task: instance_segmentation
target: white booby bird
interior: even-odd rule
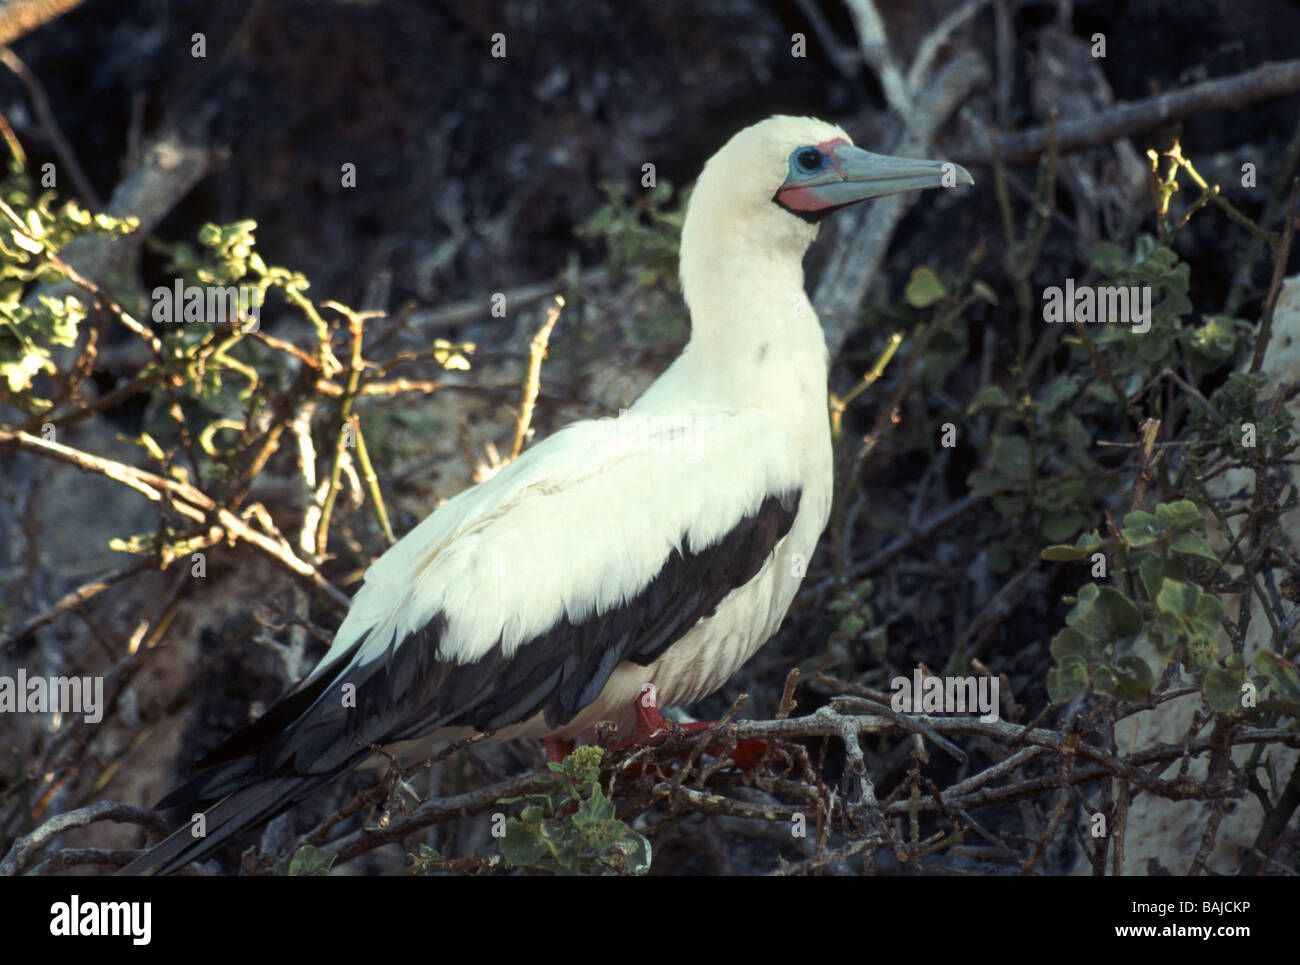
[[[198,774],[158,806],[217,801],[206,812],[206,837],[195,839],[185,826],[123,870],[173,872],[242,830],[276,815],[372,754],[372,746],[493,731],[496,740],[524,736],[571,739],[607,719],[626,729],[636,720],[635,706],[648,692],[662,707],[690,703],[716,690],[774,633],[789,608],[830,512],[833,478],[827,390],[828,354],[819,321],[805,293],[802,260],[823,216],[849,205],[901,191],[974,182],[963,168],[938,162],[884,157],[854,147],[842,128],[810,118],[776,116],[740,131],[707,162],[692,195],[680,238],[681,283],[692,320],[691,338],[679,357],[621,418],[576,422],[534,446],[496,475],[450,499],[374,562],[321,663],[262,716],[198,762]]]

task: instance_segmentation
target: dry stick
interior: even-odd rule
[[[60,850],[46,854],[40,864],[32,870],[32,877],[48,876],[54,872],[87,865],[94,866],[121,867],[140,855],[138,851],[125,849],[75,848]]]
[[[67,375],[56,379],[61,383],[58,392],[54,394],[45,410],[32,416],[18,426],[24,431],[31,432],[55,424],[48,417],[56,408],[69,400],[73,400],[81,386],[93,371],[99,348],[99,329],[89,328],[85,347]]]
[[[273,349],[290,354],[308,366],[314,369],[319,369],[319,360],[307,352],[292,343],[268,335],[260,331],[248,332],[248,336],[264,344]],[[339,390],[337,394],[341,394],[342,388],[335,386]]]
[[[959,638],[953,653],[967,660],[980,657],[1003,619],[1010,616],[1016,605],[1025,594],[1040,584],[1042,579],[1038,576],[1039,560],[1033,560],[1002,587],[978,612]]]
[[[1124,868],[1125,844],[1125,835],[1128,812],[1131,801],[1131,789],[1127,782],[1120,781],[1118,798],[1116,805],[1111,836],[1114,843],[1114,854],[1113,873],[1116,878],[1122,876]]]
[[[907,74],[907,88],[914,93],[923,88],[928,80],[933,63],[939,51],[948,40],[953,32],[988,4],[991,0],[971,0],[966,5],[948,14],[920,43]]]
[[[987,722],[968,717],[941,718],[920,714],[912,716],[945,736],[980,736],[1003,741],[1016,741],[1045,747],[1060,753],[1069,753],[1100,766],[1104,772],[1120,776],[1155,794],[1179,799],[1198,796],[1180,782],[1159,780],[1140,770],[1134,763],[1142,763],[1138,754],[1123,760],[1084,742],[1067,745],[1067,739],[1055,732],[1042,729],[1028,729],[1001,721]],[[850,724],[857,733],[876,734],[907,732],[897,722],[884,717],[864,716],[843,717],[826,707],[811,715],[782,721],[741,721],[735,724],[735,736],[738,740],[819,736],[841,736],[843,724]],[[1230,736],[1230,744],[1253,743],[1260,740],[1300,747],[1300,733],[1244,727]],[[1182,753],[1180,748],[1173,748],[1174,757]]]
[[[1242,874],[1250,875],[1263,874],[1268,862],[1268,853],[1263,849],[1271,844],[1270,851],[1275,850],[1282,841],[1284,832],[1292,815],[1300,804],[1300,760],[1293,765],[1288,781],[1274,806],[1267,809],[1256,839],[1241,870]]]
[[[42,84],[13,50],[7,47],[0,47],[0,61],[19,78],[30,94],[33,112],[50,141],[54,151],[67,170],[74,185],[86,204],[96,211],[103,211],[104,205],[77,162],[74,151],[64,135],[51,109],[48,97]]]
[[[782,694],[775,717],[779,719],[788,719],[797,705],[794,699],[794,694],[798,684],[800,676],[799,668],[796,666],[791,668],[787,675],[784,685]]]
[[[306,404],[311,391],[320,383],[315,382],[315,369],[305,367],[300,369],[293,383],[274,403],[268,426],[260,443],[255,446],[251,438],[239,454],[240,464],[236,483],[231,490],[224,495],[224,501],[231,505],[237,505],[243,502],[254,482],[279,447],[280,439],[286,426],[292,423],[302,406]],[[304,505],[315,506],[314,501],[310,501]]]
[[[549,772],[525,775],[452,798],[429,800],[411,814],[396,819],[383,828],[365,828],[323,847],[324,852],[337,855],[340,862],[438,823],[495,808],[502,797],[523,795],[541,788],[550,777]],[[943,793],[942,804],[920,802],[920,813],[941,813],[945,807],[952,812],[1029,797],[1060,787],[1062,778],[1058,773],[984,791],[978,786],[1004,776],[1035,757],[1063,749],[1063,740],[1056,733],[1037,731],[1026,736],[1043,743],[1028,747]],[[820,712],[803,718],[764,722],[745,721],[732,725],[735,738],[767,737],[786,738],[827,735],[842,737],[846,728],[859,733],[905,733],[896,722],[880,718],[849,718]],[[1102,753],[1103,763],[1072,766],[1068,783],[1083,784],[1135,765],[1166,765],[1183,754],[1182,746],[1161,746],[1132,755],[1127,762],[1112,761]],[[798,809],[781,805],[755,805],[701,792],[701,798],[680,789],[686,800],[706,811],[788,822]],[[1022,734],[1019,727],[998,722],[989,724],[962,718],[939,719],[920,715],[930,727],[955,735],[980,735],[1003,741]],[[1300,746],[1300,735],[1284,731],[1246,728],[1229,737],[1230,744],[1247,744],[1262,741]],[[1211,795],[1173,782],[1154,791],[1176,799],[1203,798]],[[912,802],[900,800],[881,809],[886,816],[907,816]],[[1209,737],[1191,743],[1188,751],[1199,754],[1210,747]],[[670,783],[655,784],[653,793],[666,796],[672,791]],[[772,788],[797,793],[795,789],[774,781]],[[852,854],[880,841],[873,837]],[[1079,744],[1074,753],[1089,752],[1095,750]]]
[[[1055,839],[1070,799],[1070,793],[1063,787],[1058,793],[1058,799],[1052,811],[1047,825],[1035,841],[1033,849],[1022,865],[1021,875],[1030,875],[1034,873],[1034,868],[1051,842]],[[1062,762],[1062,781],[1068,780],[1069,762],[1068,758]]]
[[[81,605],[115,584],[156,566],[156,561],[142,557],[121,568],[87,583],[70,592],[48,609],[17,628],[0,639],[0,653],[17,641],[49,623],[62,614]]]
[[[878,847],[884,843],[883,835],[873,834],[852,843],[837,851],[826,852],[797,863],[781,867],[769,873],[769,876],[790,876],[802,874],[817,870],[828,865],[841,863],[872,847]]]
[[[488,315],[488,300],[481,296],[452,304],[428,313],[413,313],[410,327],[428,332],[456,328],[483,318]],[[553,293],[557,286],[556,281],[541,281],[504,292],[509,304],[517,310],[521,306],[540,300]],[[607,275],[603,266],[582,271],[578,277],[578,287],[585,287],[597,284]]]
[[[743,802],[717,794],[686,787],[674,787],[671,782],[664,781],[653,785],[652,792],[656,797],[684,799],[700,812],[727,815],[765,821],[790,823],[796,814],[803,813],[803,806],[789,806],[770,803]]]
[[[1275,220],[1279,205],[1286,206],[1286,186],[1300,165],[1300,123],[1296,123],[1294,132],[1282,158],[1280,169],[1274,177],[1265,202],[1263,212],[1258,219],[1258,224],[1264,228]],[[1250,241],[1240,256],[1233,280],[1221,313],[1230,316],[1236,315],[1248,289],[1252,284],[1252,271],[1261,249],[1268,236],[1257,232],[1252,232]]]
[[[926,724],[909,714],[898,713],[888,706],[872,699],[857,695],[844,695],[832,699],[832,704],[838,712],[841,706],[860,706],[895,721],[904,729],[928,738],[961,764],[969,761],[966,753]],[[819,681],[824,677],[819,673]]]
[[[1209,766],[1207,770],[1207,782],[1222,785],[1229,782],[1231,724],[1219,719],[1211,736],[1211,750]],[[1215,844],[1220,824],[1227,811],[1228,801],[1225,796],[1215,802],[1203,834],[1201,843],[1187,873],[1188,877],[1200,875],[1205,869],[1205,864]]]
[[[85,0],[10,0],[0,8],[0,45],[7,45],[80,5]]]
[[[891,52],[884,22],[873,0],[845,0],[854,23],[861,51],[865,61],[879,79],[889,106],[902,117],[909,126],[912,122],[913,106],[911,92]]]
[[[385,828],[364,828],[323,846],[321,851],[335,855],[340,863],[383,844],[399,840],[406,835],[443,821],[467,816],[498,807],[499,798],[521,796],[544,789],[553,776],[548,772],[520,776],[485,788],[448,798],[430,800],[411,813],[393,820]]]
[[[1293,182],[1286,210],[1286,215],[1281,242],[1276,256],[1273,275],[1268,293],[1263,308],[1260,331],[1256,341],[1255,349],[1250,368],[1250,373],[1257,373],[1261,370],[1270,337],[1274,312],[1281,288],[1297,221],[1300,216],[1300,178],[1295,178]]]
[[[91,401],[56,415],[51,414],[52,409],[20,425],[21,430],[28,431],[46,423],[58,427],[64,427],[77,424],[92,415],[113,408],[125,400],[144,390],[164,374],[160,368],[151,362],[146,365],[135,377],[123,383],[111,391]]]
[[[357,461],[363,483],[369,495],[386,544],[391,547],[396,541],[388,516],[376,472],[370,459],[358,415],[354,413],[348,418],[355,436],[357,455]]]
[[[29,860],[47,841],[73,828],[84,827],[104,820],[142,825],[164,835],[169,829],[166,820],[153,810],[133,807],[110,801],[102,801],[91,805],[61,814],[48,820],[24,837],[18,839],[0,864],[0,876],[15,876],[23,870]]]
[[[994,0],[994,37],[995,51],[994,55],[996,76],[995,87],[995,109],[994,120],[999,131],[1005,131],[1010,121],[1012,96],[1011,92],[1015,80],[1016,44],[1013,21],[1009,7],[1009,0]]]
[[[98,473],[139,491],[152,501],[161,502],[165,492],[173,508],[192,519],[203,523],[214,512],[218,523],[231,534],[252,544],[292,573],[309,581],[340,612],[346,612],[350,600],[318,572],[315,567],[295,556],[283,538],[276,540],[251,528],[232,512],[192,485],[163,477],[116,461],[93,455],[21,432],[0,428],[0,451],[14,446],[68,463],[83,471]]]
[[[1057,129],[1058,149],[1063,154],[1106,143],[1181,119],[1207,112],[1233,110],[1262,99],[1287,95],[1300,90],[1300,59],[1269,64],[1226,78],[1208,81],[1132,103],[1116,105],[1101,111],[1087,120],[1061,123]],[[998,138],[991,146],[959,153],[958,160],[974,163],[990,163],[996,154],[1008,162],[1027,162],[1038,156],[1047,146],[1049,134],[1046,126]]]
[[[365,318],[381,316],[382,312],[355,312],[345,306],[332,301],[324,303],[326,307],[339,312],[348,319],[351,338],[351,351],[348,368],[348,379],[340,406],[340,419],[331,471],[316,534],[316,553],[319,558],[326,554],[331,519],[340,483],[350,429],[350,418],[360,382],[364,325]]]
[[[529,429],[540,387],[540,373],[542,361],[545,357],[551,333],[565,304],[564,296],[556,295],[554,306],[548,310],[547,318],[530,343],[529,363],[518,420],[510,458],[517,458],[521,451]]]
[[[852,579],[875,572],[891,563],[919,541],[927,540],[937,531],[948,526],[998,492],[983,497],[965,497],[949,506],[931,518],[929,522],[913,531],[895,540],[871,558],[852,567],[848,575]]]

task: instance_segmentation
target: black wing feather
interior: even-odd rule
[[[651,664],[701,620],[713,614],[722,599],[754,578],[793,524],[801,497],[799,491],[769,496],[717,543],[701,550],[675,549],[638,596],[624,605],[573,624],[566,615],[552,628],[521,646],[507,659],[498,645],[476,663],[454,664],[437,660],[438,645],[447,628],[442,613],[390,650],[388,659],[350,667],[361,640],[335,661],[336,669],[292,689],[255,722],[237,732],[198,763],[206,771],[165,797],[160,808],[228,796],[208,811],[222,832],[196,842],[171,836],[128,868],[138,872],[162,860],[165,874],[201,856],[245,828],[275,816],[336,775],[369,757],[372,746],[418,738],[446,727],[466,726],[482,731],[499,729],[528,720],[540,711],[549,727],[559,729],[595,699],[619,663],[628,659],[644,667]],[[344,705],[342,685],[355,685],[355,705]]]

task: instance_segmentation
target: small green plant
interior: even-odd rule
[[[276,865],[274,874],[278,876],[332,876],[331,868],[337,856],[329,854],[313,846],[306,845],[296,850],[287,862],[281,862]]]
[[[591,874],[643,875],[650,869],[651,849],[649,841],[617,818],[614,806],[598,784],[603,751],[595,745],[580,746],[561,763],[547,764],[554,776],[547,776],[548,787],[543,791],[516,798],[505,799],[501,803],[529,802],[519,817],[508,819],[500,846],[502,855],[510,866],[523,869],[528,873],[564,875]]]
[[[678,250],[689,192],[684,193],[676,209],[666,210],[664,206],[673,194],[672,184],[661,178],[653,188],[628,201],[616,186],[606,183],[601,186],[607,200],[578,231],[578,235],[602,239],[607,249],[607,269],[611,279],[632,270],[639,289],[632,334],[643,340],[680,336],[688,330],[687,321],[678,291]]]
[[[38,394],[33,381],[39,374],[53,375],[60,371],[53,354],[57,348],[70,348],[77,343],[80,323],[86,318],[87,308],[82,298],[68,294],[30,296],[42,286],[56,285],[66,277],[61,261],[52,260],[75,238],[92,233],[114,236],[127,235],[138,226],[138,220],[91,213],[70,200],[55,208],[56,193],[51,190],[39,194],[28,172],[24,153],[7,126],[0,128],[9,149],[10,159],[6,176],[0,183],[0,273],[0,400],[31,416],[47,412],[53,403]]]

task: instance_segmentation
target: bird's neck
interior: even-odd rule
[[[739,351],[750,347],[804,340],[815,334],[820,338],[820,326],[805,293],[801,250],[763,248],[731,243],[736,239],[729,238],[707,249],[695,248],[690,251],[689,265],[684,257],[682,268],[683,294],[691,315],[692,340],[725,351]]]
[[[827,352],[821,325],[805,293],[801,259],[788,249],[765,258],[754,256],[752,248],[744,253],[724,245],[696,253],[688,270],[684,264],[683,291],[691,315],[692,335],[679,364],[697,395],[713,394],[755,407],[825,405]]]

